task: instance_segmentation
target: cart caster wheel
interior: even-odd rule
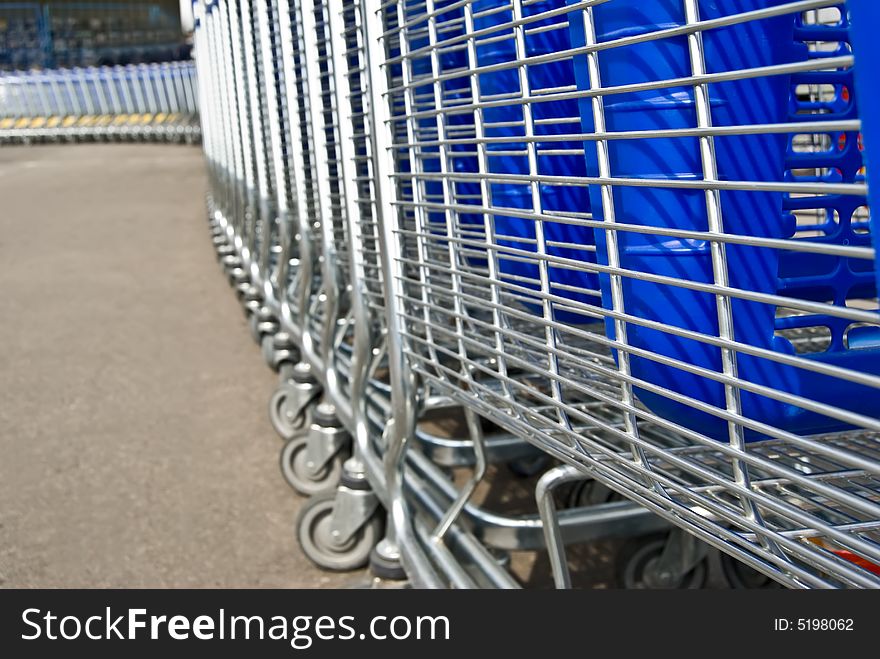
[[[297,364],[296,354],[289,360],[285,360],[278,364],[278,369],[279,381],[283,383],[291,380]]]
[[[622,500],[621,496],[603,484],[591,479],[587,479],[582,481],[578,481],[572,484],[570,488],[562,491],[562,505],[567,508],[581,508],[599,505]]]
[[[719,562],[721,570],[728,585],[733,589],[775,589],[783,587],[779,583],[742,562],[720,551]]]
[[[262,338],[261,351],[264,360],[271,370],[277,373],[289,373],[291,367],[296,363],[291,360],[298,360],[298,355],[293,354],[288,350],[279,349],[274,337],[275,336],[267,335]],[[281,377],[281,382],[288,381],[283,377]]]
[[[621,549],[617,563],[617,580],[619,587],[627,589],[701,589],[706,585],[709,573],[707,558],[703,558],[686,574],[665,582],[659,578],[655,566],[662,555],[667,542],[667,535],[663,534],[658,536],[651,536],[635,539]]]
[[[259,330],[259,319],[258,314],[254,313],[249,316],[248,321],[248,325],[251,336],[254,341],[260,345],[262,338],[261,334]]]
[[[275,354],[276,354],[274,336],[270,335],[265,335],[261,337],[260,348],[264,360],[273,370],[277,370]]]
[[[382,555],[377,546],[371,552],[369,562],[370,570],[373,576],[380,579],[390,581],[405,581],[408,577],[399,560],[390,559]]]
[[[313,497],[305,503],[300,512],[297,522],[297,537],[302,551],[317,566],[327,570],[341,572],[354,570],[364,567],[368,562],[373,548],[382,536],[382,517],[375,514],[349,539],[341,543],[337,543],[332,539],[331,529],[336,493],[335,491],[328,491]]]
[[[291,440],[310,425],[310,405],[297,415],[293,417],[287,407],[286,403],[289,392],[286,387],[281,386],[275,391],[270,399],[269,410],[270,420],[275,430],[283,440]]]
[[[280,456],[280,465],[282,474],[290,486],[298,493],[305,496],[312,496],[336,487],[342,476],[344,463],[348,456],[342,450],[336,454],[315,474],[311,473],[306,462],[307,431],[286,441]]]

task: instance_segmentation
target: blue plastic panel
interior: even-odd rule
[[[850,31],[855,60],[855,76],[859,97],[858,101],[862,123],[862,137],[865,150],[869,191],[869,206],[874,209],[880,209],[880,157],[871,158],[871,154],[880,154],[880,69],[880,44],[878,44],[878,30],[880,30],[880,3],[875,0],[849,0],[846,5],[850,15],[851,27]],[[880,247],[877,243],[880,236],[880,211],[871,214],[872,230],[875,250]],[[877,286],[880,290],[880,269],[875,268]],[[872,161],[874,165],[873,173],[871,167]]]
[[[613,195],[617,222],[670,229],[709,231],[705,197],[701,190],[663,187],[663,180],[700,180],[704,175],[697,138],[665,137],[609,141],[611,176],[658,181],[651,187],[615,185]],[[877,295],[864,272],[843,258],[832,264],[770,248],[728,244],[726,267],[731,288],[846,304],[848,296]],[[880,372],[880,353],[868,336],[857,351],[843,346],[848,324],[827,317],[786,318],[770,305],[733,297],[734,339],[749,345],[790,355],[796,351],[786,337],[786,330],[831,325],[832,343],[824,352],[803,355],[805,359],[872,372]],[[708,73],[756,68],[803,60],[807,55],[801,17],[792,14],[705,31],[702,36]],[[806,81],[787,74],[709,84],[713,126],[730,126],[787,122],[802,101],[795,90]],[[623,277],[625,312],[639,317],[711,336],[720,335],[715,294]],[[871,416],[878,412],[873,390],[740,352],[736,360],[740,379]],[[625,269],[707,284],[715,283],[709,243],[620,231],[620,263]],[[605,125],[609,131],[657,130],[696,127],[696,112],[692,87],[679,87],[604,96]],[[715,137],[718,176],[723,180],[764,182],[789,179],[798,163],[788,136],[767,134]],[[603,87],[691,76],[687,37],[680,36],[603,50],[599,58]],[[792,201],[779,192],[721,191],[720,196],[725,233],[770,238],[794,238],[798,230]],[[681,0],[614,0],[592,10],[599,42],[685,24]],[[682,394],[724,410],[726,406],[723,384],[703,375],[632,355],[633,375],[675,394]],[[707,344],[631,323],[627,334],[631,345],[711,372],[722,373],[721,350]],[[744,390],[740,397],[744,416],[794,432],[806,434],[840,430],[847,426],[827,417]],[[726,437],[727,423],[655,391],[639,389],[639,398],[654,411],[685,426],[722,439]],[[856,180],[860,165],[856,136],[832,136],[830,149],[810,163],[827,181]],[[813,212],[836,218],[835,228],[818,239],[846,244],[858,201],[833,199],[822,203],[810,202]],[[783,0],[704,0],[699,3],[703,20],[784,4]],[[571,14],[572,46],[585,45],[581,12]],[[585,60],[576,58],[575,72],[579,90],[591,87]],[[854,108],[853,91],[844,80],[837,80],[835,90],[848,109]],[[591,100],[580,101],[583,131],[594,132]],[[588,175],[599,175],[596,149],[586,148]],[[594,217],[604,217],[599,188],[590,189]],[[607,264],[605,233],[596,231],[599,261]],[[600,277],[604,306],[612,306],[609,277]],[[607,333],[614,337],[613,323],[607,322]],[[836,37],[845,42],[845,29]]]

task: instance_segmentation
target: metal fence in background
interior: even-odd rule
[[[880,587],[880,324],[875,222],[867,201],[880,77],[871,69],[879,9],[868,0],[673,0],[651,3],[628,0],[216,0],[197,3],[196,57],[205,152],[210,174],[209,217],[218,251],[267,361],[281,376],[269,413],[283,439],[282,472],[296,491],[309,497],[296,526],[301,548],[317,564],[336,571],[370,564],[382,577],[406,574],[416,586],[515,587],[525,582],[518,556],[547,549],[550,559],[547,578],[563,588],[579,578],[566,547],[611,539],[614,586],[701,588],[716,564],[733,587]],[[532,500],[512,501],[525,488]]]

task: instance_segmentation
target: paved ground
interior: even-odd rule
[[[364,581],[363,575],[328,575],[313,568],[298,552],[292,530],[298,502],[276,470],[280,444],[266,418],[265,407],[275,383],[248,334],[240,308],[216,265],[204,217],[204,175],[200,150],[191,147],[148,145],[79,145],[0,148],[0,587],[167,587],[171,586],[286,587],[344,586]]]

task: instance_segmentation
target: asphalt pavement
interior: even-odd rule
[[[365,574],[332,575],[316,569],[300,554],[294,535],[294,521],[300,501],[281,478],[277,465],[281,443],[268,422],[266,406],[276,382],[249,336],[241,309],[216,262],[205,218],[205,173],[200,149],[177,145],[53,145],[0,148],[0,530],[0,587],[338,587],[364,585]]]

